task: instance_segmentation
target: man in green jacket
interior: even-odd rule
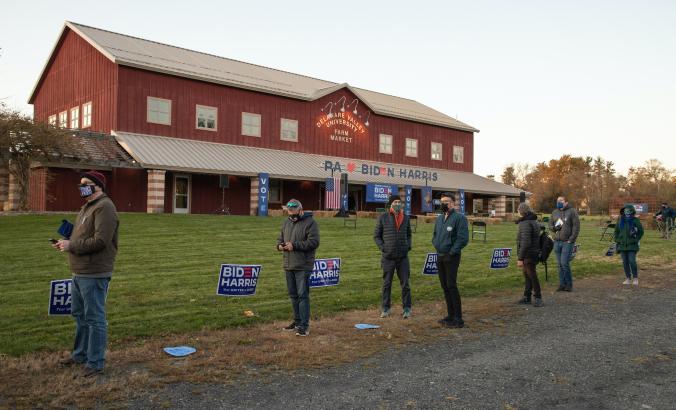
[[[432,242],[438,254],[437,261],[439,279],[445,298],[448,315],[438,322],[444,326],[452,328],[460,328],[464,326],[462,315],[461,300],[457,284],[457,274],[461,257],[461,250],[468,244],[469,236],[468,225],[466,217],[455,210],[455,196],[450,193],[443,193],[440,198],[442,214],[438,216],[435,224]]]
[[[103,372],[107,339],[106,303],[109,283],[111,279],[118,247],[118,236],[119,222],[115,206],[105,193],[106,177],[98,171],[88,171],[82,175],[79,186],[80,196],[86,201],[76,218],[72,234],[69,240],[60,240],[52,247],[69,254],[70,267],[73,274],[71,311],[76,323],[76,332],[73,351],[69,358],[60,361],[63,366],[86,364],[82,376],[91,377]]]
[[[314,267],[316,250],[319,246],[319,228],[311,213],[303,211],[301,202],[292,198],[287,204],[287,209],[289,216],[284,222],[277,243],[277,250],[283,252],[283,266],[286,276],[288,294],[291,300],[294,316],[294,321],[283,329],[289,331],[295,331],[296,336],[309,336],[310,304],[310,276]]]
[[[636,211],[634,206],[630,204],[626,204],[620,211],[620,215],[614,231],[614,238],[616,243],[617,251],[621,256],[626,279],[622,284],[627,285],[632,284],[638,286],[638,272],[636,256],[639,250],[640,245],[640,241],[644,233],[644,230],[640,221],[636,216]]]

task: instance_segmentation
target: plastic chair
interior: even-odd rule
[[[474,240],[475,234],[478,235],[483,235],[483,241],[486,242],[487,226],[486,222],[482,221],[472,221],[472,240]]]
[[[409,215],[409,222],[411,229],[411,230],[413,233],[417,232],[418,220],[418,219],[417,215]]]
[[[607,223],[603,230],[600,240],[603,241],[607,235],[609,240],[613,240],[614,235],[614,231],[616,224],[614,223]]]
[[[355,230],[357,226],[357,219],[358,219],[356,214],[350,214],[348,213],[344,218],[343,216],[344,226],[352,225]]]

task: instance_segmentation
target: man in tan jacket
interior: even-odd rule
[[[79,364],[85,365],[82,376],[91,377],[103,372],[107,339],[106,302],[109,283],[111,279],[118,246],[118,234],[119,222],[115,206],[105,193],[106,179],[104,175],[96,171],[90,171],[83,174],[79,186],[80,195],[86,202],[82,207],[76,219],[70,240],[60,240],[52,247],[69,254],[70,267],[73,274],[72,293],[72,314],[76,323],[76,331],[73,351],[67,359],[62,360],[61,364],[67,366]]]

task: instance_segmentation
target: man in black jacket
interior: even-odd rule
[[[540,225],[537,221],[537,216],[532,211],[528,204],[524,203],[519,204],[518,211],[521,217],[517,222],[518,226],[517,243],[518,267],[522,267],[525,278],[525,285],[524,296],[519,303],[526,304],[531,304],[531,294],[535,297],[533,304],[534,307],[540,307],[543,305],[541,297],[541,289],[537,275],[536,268],[540,251],[539,245]]]
[[[315,251],[319,246],[319,228],[311,213],[303,211],[301,202],[292,198],[287,204],[287,208],[289,216],[284,222],[277,243],[277,250],[283,252],[283,267],[285,271],[288,291],[292,304],[294,315],[294,322],[283,329],[290,331],[296,331],[296,336],[307,336],[309,332],[310,306],[309,285],[311,273],[314,267],[315,257]]]
[[[404,213],[400,197],[396,195],[391,195],[388,201],[388,211],[378,218],[374,234],[374,239],[382,254],[381,265],[383,272],[382,301],[382,310],[381,317],[388,317],[390,313],[391,299],[391,287],[395,269],[399,280],[402,291],[403,318],[409,318],[411,314],[411,294],[409,282],[410,272],[408,253],[411,248],[412,239],[409,216]]]

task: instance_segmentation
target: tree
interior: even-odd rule
[[[501,176],[501,179],[503,183],[509,185],[514,186],[516,181],[515,169],[514,168],[513,164],[509,164],[504,170]]]

